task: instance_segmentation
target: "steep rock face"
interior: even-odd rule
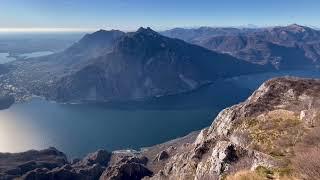
[[[226,109],[221,112],[210,127],[201,131],[193,144],[184,145],[184,150],[172,156],[160,171],[150,179],[209,179],[230,178],[240,172],[245,172],[245,176],[253,176],[259,173],[259,178],[273,178],[287,176],[299,178],[304,177],[309,177],[313,173],[310,169],[305,172],[298,171],[301,165],[294,159],[300,157],[301,145],[306,143],[306,136],[313,136],[314,141],[312,148],[318,148],[319,142],[314,138],[320,136],[316,131],[320,121],[319,117],[320,109],[320,80],[291,78],[278,78],[266,82],[244,102]]]

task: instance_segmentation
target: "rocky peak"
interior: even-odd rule
[[[145,28],[141,27],[136,31],[136,34],[140,34],[151,35],[159,34],[157,32],[153,30],[149,27]]]
[[[114,51],[118,52],[120,51],[126,53],[130,53],[142,54],[146,53],[147,54],[151,54],[156,52],[166,47],[166,41],[170,41],[167,38],[162,36],[158,33],[154,31],[150,28],[146,28],[140,27],[136,32],[132,33],[128,33],[128,35],[121,39],[116,45],[114,49]]]
[[[133,38],[142,40],[146,39],[145,40],[149,39],[152,40],[158,39],[162,37],[159,33],[153,30],[149,27],[145,28],[141,27],[135,32],[133,34],[132,32],[130,37]]]

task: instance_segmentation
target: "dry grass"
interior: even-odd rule
[[[312,119],[312,125],[311,127],[299,119],[299,115],[289,111],[283,110],[276,110],[259,116],[254,118],[244,120],[239,122],[235,128],[235,132],[247,133],[251,148],[266,153],[283,162],[281,168],[269,169],[262,167],[257,168],[255,171],[239,171],[232,175],[227,176],[226,179],[234,180],[269,179],[279,179],[283,180],[288,179],[299,179],[316,180],[320,179],[320,113]]]
[[[292,179],[291,176],[299,177],[299,179],[308,179],[313,180],[320,179],[320,115],[313,119],[313,128],[305,129],[302,122],[298,119],[291,116],[292,114],[282,115],[278,113],[274,116],[266,116],[261,122],[261,119],[253,119],[252,122],[247,123],[246,126],[249,130],[253,142],[252,144],[256,149],[269,154],[282,160],[288,164],[282,168],[274,169],[272,171],[275,177],[281,177],[280,179],[286,178]]]
[[[265,180],[266,178],[261,176],[255,172],[253,171],[240,171],[234,174],[235,175],[230,175],[225,178],[225,180]]]
[[[236,173],[232,175],[229,175],[224,178],[226,180],[267,180],[271,179],[282,180],[298,180],[298,179],[292,176],[288,175],[282,175],[279,173],[279,169],[271,170],[268,169],[260,166],[255,171],[251,171],[247,170],[239,171]]]
[[[295,157],[292,160],[293,165],[295,169],[295,172],[301,176],[301,178],[306,179],[320,179],[320,127],[316,127],[312,129],[303,137],[303,138],[301,142],[297,144],[297,145],[294,149],[295,153]]]
[[[299,140],[303,134],[303,127],[301,121],[292,112],[283,110],[275,110],[277,111],[272,111],[266,115],[257,118],[251,119],[244,121],[240,127],[243,130],[247,131],[252,140],[251,145],[252,148],[271,155],[275,157],[284,156],[292,154],[292,148]]]

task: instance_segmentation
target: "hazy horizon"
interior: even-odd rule
[[[52,1],[44,0],[31,0],[27,1],[17,0],[2,0],[0,10],[0,32],[89,32],[101,29],[117,29],[125,31],[133,31],[141,27],[150,27],[156,30],[164,30],[179,27],[198,27],[202,26],[217,27],[236,27],[249,26],[253,25],[258,27],[273,26],[282,26],[295,23],[312,27],[320,27],[320,23],[317,19],[320,15],[318,9],[320,2],[315,0],[297,1],[299,0],[282,0],[284,1],[271,0],[266,2],[262,1],[246,0],[242,1],[226,0],[222,2],[217,0],[191,1],[172,1],[166,0],[153,2],[145,0],[123,0],[119,1],[113,0],[97,0],[93,1],[85,0],[71,0],[67,1],[61,0]]]
[[[146,28],[149,27],[157,31],[163,31],[172,29],[177,28],[183,28],[188,29],[205,27],[220,28],[240,28],[238,29],[245,28],[266,28],[280,26],[287,26],[293,24],[296,24],[313,28],[318,29],[320,28],[320,26],[306,25],[298,23],[291,23],[291,24],[273,25],[263,26],[259,26],[252,24],[236,26],[181,26],[165,28],[160,29],[151,27],[149,26],[140,26],[134,29],[126,30],[127,29],[107,28],[94,28],[90,29],[74,28],[0,28],[0,34],[22,34],[26,33],[27,34],[40,33],[47,34],[72,33],[91,33],[100,30],[120,30],[126,32],[130,32],[135,31],[139,28],[142,27]]]

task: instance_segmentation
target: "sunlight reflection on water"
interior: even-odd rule
[[[45,147],[46,146],[41,146],[40,147],[39,142],[43,142],[41,139],[42,136],[40,134],[35,128],[31,126],[27,122],[27,118],[25,122],[21,121],[16,121],[19,115],[17,114],[13,114],[8,110],[4,110],[6,111],[1,112],[0,119],[0,152],[19,152],[27,150],[25,149],[30,149],[31,146],[35,149],[40,149]]]

